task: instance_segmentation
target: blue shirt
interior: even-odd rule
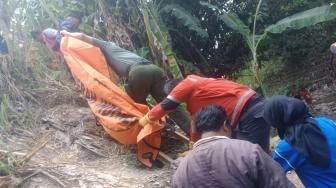
[[[331,155],[330,159],[331,161],[329,169],[323,169],[313,164],[300,153],[295,149],[285,140],[281,140],[277,146],[273,157],[283,168],[286,172],[288,171],[295,170],[305,187],[310,188],[324,188],[328,187],[332,188],[336,188],[336,123],[326,118],[319,117],[314,119],[318,122],[318,125],[325,136],[327,140],[329,146],[329,150]]]

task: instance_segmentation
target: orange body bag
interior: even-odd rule
[[[137,144],[138,148],[138,160],[145,165],[151,167],[152,165],[152,161],[155,160],[158,154],[161,141],[161,137],[160,130],[164,127],[158,123],[152,123],[147,125],[143,128],[138,123],[138,119],[148,112],[149,108],[145,105],[136,103],[123,91],[117,86],[116,82],[111,73],[108,65],[103,54],[100,49],[92,45],[71,37],[62,37],[61,46],[61,51],[76,83],[84,94],[87,100],[89,105],[97,120],[103,127],[108,134],[122,144]]]

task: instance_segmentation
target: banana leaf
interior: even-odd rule
[[[252,36],[251,31],[247,25],[243,23],[235,13],[227,13],[217,7],[217,6],[204,2],[201,1],[200,4],[209,8],[213,10],[216,10],[221,13],[218,17],[220,20],[224,22],[226,26],[227,26],[233,30],[240,33],[245,39],[248,44],[250,48],[254,48],[252,46]]]
[[[330,5],[326,5],[318,7],[305,11],[301,12],[285,18],[272,25],[271,25],[266,28],[266,32],[273,33],[281,33],[284,31],[291,29],[299,29],[317,24],[318,23],[328,21],[336,18],[336,7],[335,3]]]
[[[203,38],[208,38],[209,36],[207,32],[207,31],[202,28],[199,20],[194,16],[190,14],[187,10],[180,6],[176,4],[169,4],[171,5],[167,5],[161,10],[167,13],[170,13],[176,17],[184,26],[188,27],[188,29],[193,31],[196,32],[197,35]]]
[[[160,26],[154,18],[149,16],[154,14],[150,14],[150,10],[148,9],[144,9],[143,14],[144,21],[148,38],[149,40],[149,47],[151,48],[152,52],[156,51],[160,57],[161,63],[161,67],[164,68],[163,63],[164,65],[163,59],[166,59],[168,63],[169,69],[167,73],[169,77],[177,78],[181,78],[182,76],[181,70],[180,70],[175,57],[174,53],[172,53],[171,46],[169,42],[169,37],[168,33],[164,32],[162,32]],[[153,56],[157,59],[158,57]]]

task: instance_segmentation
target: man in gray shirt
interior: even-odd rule
[[[287,179],[285,174],[277,163],[256,144],[241,140],[231,139],[231,129],[225,111],[221,106],[215,105],[208,105],[197,112],[195,119],[196,128],[201,134],[201,139],[195,143],[192,151],[182,160],[172,178],[172,187],[177,188],[209,187],[214,188],[273,188],[291,188],[295,186]]]
[[[60,34],[76,38],[100,48],[105,57],[108,64],[115,73],[120,77],[126,79],[125,89],[127,93],[135,102],[147,105],[146,99],[149,94],[152,95],[156,102],[161,102],[166,96],[163,90],[163,88],[167,78],[163,70],[159,67],[149,62],[148,60],[141,57],[134,53],[120,47],[114,43],[101,40],[91,37],[82,33],[70,33],[63,30]],[[188,132],[190,122],[190,118],[187,112],[181,107],[168,115],[184,130],[182,131]]]

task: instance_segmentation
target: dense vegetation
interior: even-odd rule
[[[34,124],[32,108],[35,104],[41,105],[36,98],[39,92],[47,91],[54,94],[58,92],[71,94],[72,91],[65,82],[71,78],[66,68],[57,55],[41,44],[34,41],[30,35],[30,31],[50,27],[57,29],[60,21],[70,13],[80,14],[83,18],[79,29],[85,33],[102,39],[116,42],[117,44],[151,60],[165,69],[168,75],[172,78],[194,73],[215,77],[226,76],[256,88],[265,85],[267,94],[273,94],[267,90],[267,86],[273,84],[265,78],[271,77],[294,67],[309,67],[313,59],[328,55],[328,49],[331,43],[336,41],[336,5],[334,0],[210,0],[201,2],[193,0],[43,0],[0,0],[0,34],[7,42],[10,54],[0,57],[0,132],[5,133],[10,130],[12,125],[27,126]],[[11,156],[0,156],[0,173],[10,173],[15,166]],[[289,18],[276,23],[283,18],[308,10],[309,11]],[[7,147],[0,140],[0,148]],[[285,82],[278,90],[289,84]]]
[[[33,46],[28,33],[33,29],[42,29],[48,27],[57,28],[59,21],[71,12],[78,12],[83,15],[82,31],[107,40],[111,40],[126,48],[133,50],[163,66],[175,76],[179,75],[176,65],[176,61],[184,74],[197,71],[208,76],[215,76],[230,75],[236,78],[240,75],[249,74],[249,71],[240,71],[248,68],[251,60],[258,57],[258,66],[261,68],[273,63],[278,63],[290,66],[307,63],[311,57],[326,51],[328,47],[335,37],[335,20],[296,30],[287,29],[279,34],[270,33],[261,40],[255,57],[249,50],[249,45],[245,41],[245,37],[235,30],[222,19],[223,13],[234,14],[250,31],[254,30],[258,38],[267,27],[281,19],[299,12],[323,5],[330,5],[331,0],[288,0],[284,1],[266,0],[231,1],[227,0],[218,1],[214,0],[208,1],[208,6],[193,0],[154,0],[150,1],[142,0],[99,0],[95,1],[83,0],[53,0],[49,1],[41,0],[11,1],[5,0],[0,3],[2,24],[1,28],[3,35],[10,41],[12,51],[18,48],[29,51],[38,46],[40,51],[47,52],[34,42]],[[39,51],[34,58],[41,62],[41,55]],[[259,12],[255,15],[257,7]],[[254,22],[256,18],[256,24],[254,29]],[[50,58],[49,54],[44,58]]]

